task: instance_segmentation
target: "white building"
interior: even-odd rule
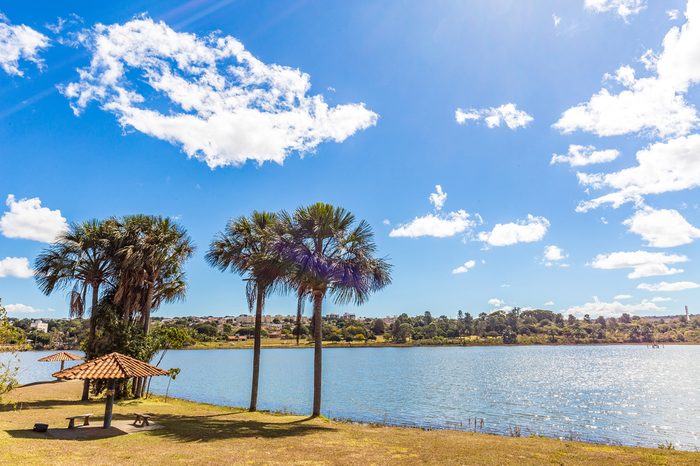
[[[48,333],[48,323],[46,323],[40,320],[36,321],[34,321],[30,324],[30,328],[34,328],[38,331],[42,331],[43,332]]]

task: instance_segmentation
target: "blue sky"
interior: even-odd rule
[[[279,210],[319,201],[342,205],[373,225],[379,249],[394,264],[394,283],[361,308],[326,306],[326,312],[353,312],[368,316],[431,313],[455,316],[458,309],[476,313],[509,306],[535,307],[582,315],[671,314],[700,307],[698,244],[700,233],[700,142],[696,84],[700,81],[700,6],[697,1],[589,0],[572,1],[288,2],[190,0],[111,2],[0,2],[0,176],[0,295],[14,317],[66,317],[65,295],[42,296],[29,276],[33,259],[65,222],[135,213],[173,216],[187,228],[199,250],[186,267],[190,286],[185,302],[162,306],[157,315],[236,315],[247,310],[241,279],[209,268],[202,258],[209,242],[228,219],[257,210]],[[267,313],[294,313],[293,297],[269,299]]]

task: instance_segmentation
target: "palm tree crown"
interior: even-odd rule
[[[40,290],[47,295],[57,290],[71,287],[70,296],[70,316],[82,318],[85,312],[85,296],[89,287],[93,288],[95,300],[100,286],[112,278],[112,267],[113,263],[109,249],[114,232],[114,225],[110,222],[91,220],[77,224],[73,224],[36,258],[34,269],[34,276]]]
[[[371,228],[367,222],[361,221],[355,225],[355,218],[353,214],[342,208],[323,203],[318,203],[295,210],[293,215],[282,213],[282,233],[277,244],[281,255],[293,269],[288,279],[305,289],[332,295],[337,304],[353,303],[359,305],[365,303],[372,292],[377,291],[391,283],[390,271],[391,267],[385,259],[373,257],[376,249]]]
[[[276,286],[280,285],[280,281],[284,274],[284,266],[274,246],[274,239],[279,222],[277,214],[269,212],[261,212],[255,211],[248,217],[243,216],[229,222],[224,231],[213,240],[205,257],[210,265],[223,271],[229,270],[235,273],[242,275],[247,282],[246,291],[248,305],[251,312],[254,308],[258,291],[262,291],[263,300]]]

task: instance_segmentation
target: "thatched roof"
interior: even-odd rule
[[[168,372],[152,365],[134,358],[114,352],[58,372],[52,376],[61,379],[123,379],[135,377],[143,377],[168,375]]]
[[[39,359],[38,362],[46,362],[67,361],[72,361],[83,360],[84,358],[74,354],[62,351]]]

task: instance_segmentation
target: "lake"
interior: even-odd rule
[[[329,417],[423,427],[467,429],[469,418],[484,419],[484,432],[507,434],[518,426],[523,435],[540,435],[596,442],[657,447],[660,443],[672,442],[679,449],[700,450],[700,345],[668,345],[660,349],[652,349],[642,345],[611,345],[606,346],[425,347],[405,348],[329,348],[324,350],[324,377],[323,414]],[[169,389],[172,396],[215,404],[247,407],[249,398],[252,350],[183,350],[167,352],[162,364],[164,368],[179,367],[182,371]],[[266,349],[262,350],[259,408],[303,414],[310,413],[312,397],[313,350],[305,349]],[[50,352],[20,353],[21,383],[50,379],[50,374],[58,369],[58,363],[39,363],[35,360]],[[167,377],[153,379],[152,391],[165,393]]]

